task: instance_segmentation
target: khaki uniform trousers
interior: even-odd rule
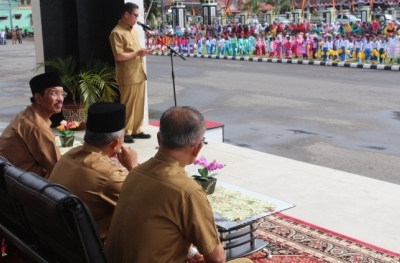
[[[226,262],[229,263],[253,263],[253,261],[247,258],[239,258],[232,260]]]
[[[145,82],[141,82],[141,83],[129,85],[119,86],[120,95],[120,102],[126,106],[125,132],[125,135],[138,134],[142,132],[141,127],[143,123],[144,118],[145,86]]]

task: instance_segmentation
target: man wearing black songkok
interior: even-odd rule
[[[120,190],[125,179],[128,171],[137,166],[137,153],[132,149],[123,146],[126,108],[124,104],[103,102],[93,104],[89,107],[88,112],[85,136],[83,145],[74,148],[64,154],[54,168],[49,178],[50,181],[63,185],[82,200],[87,205],[93,216],[99,232],[100,237],[104,240],[107,236],[109,226],[119,195]],[[116,155],[123,167],[115,164],[110,158]]]
[[[50,127],[51,123],[49,118],[54,114],[61,112],[64,99],[67,94],[64,92],[60,76],[58,72],[50,72],[35,76],[29,82],[32,94],[31,100],[32,104],[18,114],[10,123],[3,132],[0,138],[0,155],[7,159],[10,163],[17,167],[26,171],[35,173],[43,177],[47,178],[50,174],[55,164],[60,159],[60,153],[55,144],[55,137],[53,132]]]

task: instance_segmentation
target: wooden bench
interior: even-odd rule
[[[28,262],[72,262],[76,263],[85,262],[104,263],[108,262],[105,256],[102,243],[97,232],[93,218],[85,204],[77,197],[71,194],[68,190],[61,186],[53,183],[33,173],[26,172],[13,166],[5,159],[0,156],[0,234],[20,252],[22,257]]]

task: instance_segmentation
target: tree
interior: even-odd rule
[[[145,18],[145,22],[146,21],[148,17],[158,17],[160,12],[159,13],[158,6],[158,2],[153,0],[144,0],[144,9],[146,14]]]
[[[289,0],[266,0],[265,3],[269,4],[275,7],[274,12],[275,10],[275,14],[279,15],[282,12],[290,11],[292,8],[291,1]]]
[[[256,14],[256,16],[259,12],[259,0],[248,0],[243,4],[242,9],[243,12],[247,11],[250,16],[252,16],[252,14]]]

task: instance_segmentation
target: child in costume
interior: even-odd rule
[[[357,36],[356,40],[354,42],[354,46],[353,46],[355,54],[356,60],[357,62],[361,62],[360,53],[363,49],[363,43],[360,36]]]
[[[285,56],[287,59],[291,59],[292,57],[292,42],[290,38],[290,36],[286,36],[286,39],[283,45],[284,47]]]
[[[238,42],[238,38],[237,40],[236,34],[233,34],[232,38],[231,39],[232,54],[233,56],[237,56]]]
[[[366,42],[364,46],[365,59],[367,63],[369,63],[371,58],[372,47],[372,43],[369,37],[367,37]]]
[[[275,56],[275,37],[271,37],[270,43],[269,56],[271,58]]]
[[[276,40],[275,41],[275,50],[277,58],[281,59],[282,57],[282,51],[283,47],[282,44],[283,46],[282,39],[282,35],[278,35]]]

